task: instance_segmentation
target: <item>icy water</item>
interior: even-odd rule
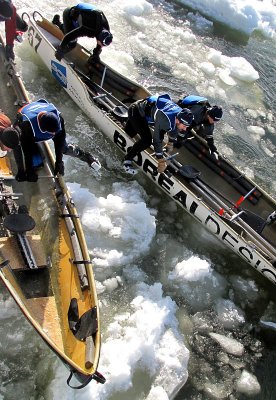
[[[76,160],[66,159],[66,178],[81,215],[89,248],[93,257],[101,310],[102,354],[99,369],[108,379],[104,386],[93,383],[83,390],[73,391],[66,386],[67,371],[26,322],[9,296],[1,286],[0,293],[0,368],[0,399],[13,399],[143,400],[276,399],[276,370],[275,333],[276,326],[275,287],[221,244],[140,173],[132,180],[121,171],[121,155],[115,148],[59,87],[26,41],[16,47],[17,62],[31,99],[45,98],[58,106],[66,121],[68,137],[98,156],[103,166],[98,176]],[[170,93],[175,100],[185,92],[203,94],[214,104],[221,104],[224,110],[223,120],[217,126],[215,138],[218,149],[271,194],[276,197],[275,149],[276,145],[275,111],[276,57],[276,8],[272,1],[233,1],[229,0],[171,1],[116,0],[108,2],[102,0],[92,3],[102,8],[109,20],[114,36],[114,43],[103,51],[103,59],[115,68],[146,86],[153,93]],[[37,1],[35,8],[49,18],[66,7],[67,1]],[[34,6],[27,1],[15,2],[22,11],[32,12]],[[92,50],[95,41],[82,38],[82,43]]]

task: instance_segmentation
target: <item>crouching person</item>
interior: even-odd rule
[[[57,108],[52,104],[41,98],[40,100],[30,103],[22,107],[18,112],[16,120],[12,127],[8,127],[0,132],[0,142],[2,150],[10,151],[14,150],[14,155],[18,170],[15,179],[20,182],[23,181],[36,182],[38,178],[36,171],[33,165],[33,158],[37,151],[36,143],[47,141],[51,139],[54,143],[55,153],[56,159],[54,169],[54,175],[64,175],[64,169],[63,154],[70,153],[66,139],[66,134],[64,124],[64,120]],[[88,157],[89,153],[81,152],[86,154],[85,161],[92,167],[95,162],[100,165],[96,159],[92,156]],[[79,158],[76,154],[68,154]]]

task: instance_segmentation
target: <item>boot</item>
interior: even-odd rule
[[[267,217],[266,224],[269,225],[273,224],[276,220],[276,211],[274,211]]]
[[[69,143],[71,144],[68,144],[64,152],[64,154],[80,159],[82,161],[86,162],[89,166],[91,168],[98,172],[101,167],[101,165],[98,159],[96,158],[88,152],[83,151],[79,146]]]
[[[138,171],[133,167],[132,162],[131,160],[127,160],[123,161],[123,168],[125,172],[131,175],[135,175]]]

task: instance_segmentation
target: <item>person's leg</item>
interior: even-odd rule
[[[71,156],[80,159],[80,160],[85,162],[93,169],[97,171],[101,168],[101,165],[98,159],[96,158],[91,154],[90,153],[83,150],[78,146],[72,143],[66,143],[66,145],[63,151],[63,154]]]
[[[130,137],[134,137],[138,132],[140,139],[136,142],[135,142],[131,149],[126,153],[125,159],[130,161],[139,153],[144,150],[151,145],[152,141],[152,136],[151,131],[148,125],[146,118],[141,116],[139,111],[136,105],[133,105],[133,107],[130,107],[129,114],[129,118],[125,127],[125,131]]]
[[[133,175],[138,171],[133,167],[132,162],[133,158],[141,152],[150,146],[152,142],[152,134],[147,122],[146,118],[141,116],[136,105],[130,111],[128,120],[126,125],[125,130],[128,135],[133,138],[138,132],[140,139],[134,143],[134,144],[127,153],[124,158],[123,165],[124,170],[129,174]]]

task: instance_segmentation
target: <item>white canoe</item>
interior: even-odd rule
[[[136,165],[157,185],[216,237],[249,264],[276,285],[276,223],[266,224],[268,216],[276,210],[276,201],[222,156],[217,161],[209,155],[205,142],[195,135],[192,140],[187,140],[183,148],[176,150],[178,154],[164,173],[157,174],[157,163],[152,147],[142,152],[135,161]],[[134,101],[147,97],[150,93],[140,85],[126,78],[103,63],[94,66],[92,73],[87,70],[87,61],[90,53],[79,44],[59,63],[55,57],[55,49],[64,35],[61,31],[39,13],[35,11],[29,19],[28,40],[33,49],[41,58],[56,80],[76,103],[98,126],[103,133],[125,154],[134,141],[124,131],[128,105]],[[200,171],[200,176],[193,171]]]

